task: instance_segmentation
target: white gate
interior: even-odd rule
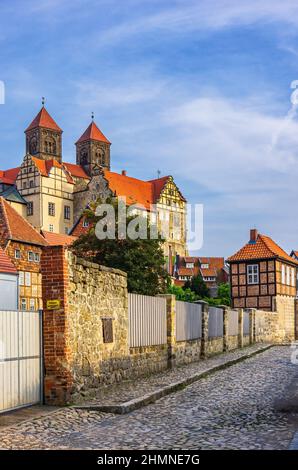
[[[42,348],[41,339],[42,323],[41,312],[23,311],[0,311],[0,412],[11,410],[20,407],[28,406],[33,404],[40,403],[42,399]]]

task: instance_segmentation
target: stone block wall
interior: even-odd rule
[[[223,336],[215,338],[208,338],[209,306],[202,301],[202,338],[186,341],[176,341],[176,301],[174,295],[166,295],[167,321],[167,342],[163,345],[129,348],[128,298],[126,274],[121,271],[104,267],[79,259],[63,246],[50,246],[44,248],[41,260],[41,267],[43,282],[43,297],[44,311],[43,336],[45,373],[44,384],[45,403],[50,404],[61,405],[78,402],[83,398],[92,397],[99,387],[126,379],[130,379],[189,363],[206,357],[257,342],[282,342],[291,336],[289,314],[286,309],[290,307],[279,299],[283,308],[281,312],[274,312],[250,310],[250,335],[243,338],[243,310],[238,310],[238,335],[228,336],[228,308],[223,306]],[[56,310],[50,310],[47,304],[48,300],[59,300],[60,304]]]

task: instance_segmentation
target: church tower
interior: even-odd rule
[[[44,160],[50,160],[54,159],[61,162],[62,158],[62,132],[63,132],[50,115],[44,106],[44,100],[43,105],[40,111],[25,131],[26,139],[26,153]]]
[[[92,117],[92,122],[80,138],[76,143],[76,163],[84,168],[87,174],[92,177],[93,176],[100,173],[102,167],[110,170],[110,149],[111,143],[104,135],[93,120],[93,115]]]

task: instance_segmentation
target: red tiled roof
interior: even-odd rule
[[[71,245],[77,238],[78,237],[64,234],[60,234],[49,232],[42,230],[42,234],[48,243],[49,245],[56,246],[60,245],[67,246]]]
[[[3,273],[13,274],[17,274],[17,270],[6,253],[0,248],[0,272]]]
[[[83,214],[73,227],[71,231],[71,236],[73,236],[77,238],[87,233],[90,229],[92,225],[91,226],[91,222],[87,227],[85,226],[84,225],[85,217]]]
[[[185,276],[196,276],[198,274],[199,270],[198,266],[193,267],[195,268],[188,268],[182,267],[178,269],[179,277],[180,275]]]
[[[28,222],[2,197],[0,197],[0,209],[2,217],[1,216],[0,224],[5,226],[7,234],[7,239],[13,240],[35,245],[44,246],[49,245],[46,241],[38,231]]]
[[[155,202],[156,201],[159,199],[162,192],[164,188],[170,177],[171,176],[165,176],[157,179],[149,180],[153,187],[153,192]],[[186,200],[178,188],[177,189],[183,201],[186,202]]]
[[[87,179],[91,179],[90,178],[85,171],[82,166],[70,163],[68,163],[64,162],[63,164],[72,176],[75,177]]]
[[[42,127],[54,130],[61,132],[62,131],[61,129],[47,111],[45,107],[42,107],[42,108],[35,118],[33,120],[26,130],[25,132],[26,132],[37,127]]]
[[[14,185],[18,174],[20,170],[20,167],[15,168],[9,169],[4,171],[0,170],[0,182],[4,183],[5,184]]]
[[[200,270],[203,277],[216,277],[217,275],[217,269],[215,268],[201,268]]]
[[[118,196],[125,197],[127,205],[138,204],[144,206],[147,210],[150,209],[150,205],[154,204],[155,201],[153,193],[153,188],[151,182],[144,181],[121,174],[115,173],[104,169],[104,178],[108,181],[110,189]]]
[[[67,167],[64,168],[64,165],[59,162],[55,159],[47,160],[43,160],[36,157],[32,157],[32,161],[39,171],[42,176],[44,176],[48,177],[51,170],[54,167],[64,170],[67,180],[69,183],[74,184],[74,182]]]
[[[108,143],[109,144],[111,143],[104,135],[97,126],[93,120],[91,123],[76,143],[77,143],[90,140],[95,140]]]
[[[242,261],[255,259],[265,259],[280,258],[289,261],[293,263],[298,264],[298,262],[291,257],[278,245],[269,237],[264,235],[258,234],[256,241],[254,243],[250,242],[245,245],[238,251],[227,259],[228,262],[233,261]]]
[[[199,260],[201,264],[209,264],[209,268],[214,268],[218,270],[224,268],[224,258],[222,257],[199,257]]]

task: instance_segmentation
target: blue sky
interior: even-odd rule
[[[294,0],[242,0],[122,0],[13,0],[1,3],[0,28],[0,80],[4,81],[6,89],[6,103],[0,106],[0,169],[18,165],[24,155],[24,130],[40,109],[42,96],[46,97],[47,109],[63,129],[64,160],[72,162],[75,158],[74,143],[89,124],[92,110],[100,128],[112,142],[112,170],[126,169],[129,175],[146,179],[156,178],[158,168],[164,174],[172,174],[190,203],[204,203],[204,245],[198,254],[214,256],[229,256],[247,240],[249,228],[254,227],[271,236],[286,249],[298,248],[298,220],[296,213],[298,190],[298,126],[295,107],[290,118],[286,118],[291,106],[291,81],[298,79],[298,2]]]

